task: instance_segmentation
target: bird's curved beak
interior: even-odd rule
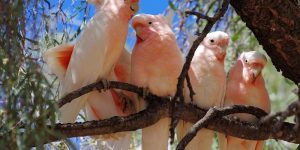
[[[218,42],[218,44],[225,52],[227,48],[229,43],[229,37],[226,37],[224,38]]]
[[[135,15],[132,19],[132,26],[134,29],[136,33],[137,41],[137,43],[141,42],[145,39],[142,36],[142,31],[145,26],[144,24],[145,20],[145,16],[143,15]]]
[[[256,78],[261,74],[262,68],[261,66],[256,66],[252,68],[251,67],[252,78],[252,82],[255,82]]]
[[[143,39],[142,35],[142,31],[143,25],[139,23],[135,23],[137,24],[133,24],[133,28],[135,29],[137,41],[135,42],[139,43],[145,40]]]
[[[229,37],[228,37],[224,38],[224,39],[219,41],[218,44],[218,45],[220,48],[220,50],[218,54],[217,53],[217,58],[221,61],[223,61],[225,58],[226,54],[226,50],[228,46],[229,42]]]

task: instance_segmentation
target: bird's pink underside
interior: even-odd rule
[[[125,82],[126,82],[126,77],[127,79],[126,74],[126,70],[122,65],[117,63],[115,66],[114,71],[116,76],[118,80],[118,81]]]
[[[244,148],[248,148],[249,144],[249,142],[255,142],[255,141],[245,140],[241,141],[240,143]],[[236,141],[237,137],[227,136],[227,143],[231,144],[229,143],[235,143],[236,145],[235,141],[236,143],[235,139]],[[255,150],[259,150],[262,143],[263,145],[264,141],[256,141],[257,143],[256,142]]]
[[[91,104],[90,107],[95,118],[98,120],[102,118],[100,114],[97,110],[98,109],[94,108]]]
[[[116,107],[117,111],[117,112],[119,115],[123,115],[124,114],[122,110],[123,106],[122,108],[122,103],[120,98],[118,94],[115,90],[110,90],[111,95],[113,99],[113,101]],[[97,120],[104,119],[106,118],[102,116],[100,112],[102,110],[99,110],[91,105],[90,105],[92,112],[94,116]]]

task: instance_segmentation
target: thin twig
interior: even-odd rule
[[[187,84],[187,85],[189,89],[190,97],[191,101],[193,101],[193,97],[196,93],[194,91],[191,83],[190,76],[188,75],[186,76]]]
[[[188,15],[195,15],[197,18],[197,20],[202,19],[206,19],[208,21],[213,21],[213,18],[198,12],[194,11],[186,11],[185,13]]]

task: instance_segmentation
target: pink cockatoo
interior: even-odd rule
[[[66,94],[98,80],[107,80],[113,68],[120,56],[124,47],[128,30],[128,23],[132,16],[138,9],[138,0],[93,0],[97,7],[97,10],[95,15],[86,26],[77,42],[75,43],[74,48],[62,85],[62,94]],[[79,112],[84,106],[88,99],[93,99],[93,93],[88,93],[76,99],[60,108],[61,115],[60,116],[60,122],[67,123],[74,122]]]
[[[270,102],[267,90],[266,91],[264,80],[261,72],[267,62],[265,55],[255,51],[250,51],[248,52],[243,52],[238,59],[235,65],[230,69],[227,84],[224,106],[239,105],[248,105],[257,107],[262,109],[268,113],[270,112]],[[262,150],[264,145],[264,141],[257,141],[242,139],[230,136],[227,136],[225,141],[219,141],[225,145],[221,145],[221,150]],[[254,116],[245,114],[235,114],[235,116],[239,117],[241,120],[253,122],[257,120]]]
[[[132,53],[132,71],[131,75],[132,83],[141,87],[148,88],[150,92],[159,96],[174,96],[176,91],[177,79],[181,71],[184,61],[183,55],[177,45],[175,36],[164,17],[159,15],[158,16],[144,14],[133,17],[132,25],[136,32],[137,40]],[[168,146],[169,132],[170,118],[164,118],[153,125],[142,129],[142,150],[167,150]],[[145,109],[146,105],[142,102],[142,104],[136,104],[139,110]]]
[[[186,87],[185,94],[185,102],[194,104],[201,108],[208,109],[215,106],[220,107],[222,106],[223,100],[225,94],[226,80],[226,75],[224,69],[224,61],[226,54],[226,49],[229,43],[229,36],[225,33],[220,31],[216,31],[207,34],[207,35],[197,49],[193,58],[191,64],[189,72],[190,80],[195,94],[191,103],[189,95],[189,91]],[[214,131],[206,129],[201,129],[190,143],[186,147],[187,150],[198,150],[200,146],[202,150],[210,150],[213,142],[214,135]],[[193,124],[184,121],[180,121],[177,127],[177,133],[178,139],[182,139]]]
[[[94,91],[90,93],[90,96],[85,106],[85,114],[86,120],[98,120],[110,118],[114,116],[124,116],[129,114],[135,112],[135,108],[128,104],[125,107],[122,99],[124,94],[117,90],[111,90],[99,93],[98,91]],[[64,77],[69,64],[70,59],[75,45],[69,44],[62,44],[51,49],[45,52],[43,56],[44,59],[52,71],[58,78],[61,83],[63,83]],[[123,133],[112,134],[101,136],[97,136],[96,138],[100,147],[103,149],[114,149],[125,150],[129,149],[131,136],[130,132],[121,132]],[[108,78],[112,80],[123,82],[129,82],[131,70],[131,61],[130,55],[126,49],[124,49],[113,70]]]

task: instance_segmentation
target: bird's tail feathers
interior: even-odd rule
[[[169,132],[170,118],[163,118],[153,125],[142,129],[142,149],[145,150],[167,150],[168,148],[168,146]]]
[[[43,58],[44,60],[48,65],[50,69],[59,79],[62,82],[64,78],[66,71],[68,67],[69,63],[74,47],[74,45],[72,44],[63,44],[58,46],[57,46],[48,50],[43,53]]]
[[[84,106],[87,98],[90,95],[86,94],[76,99],[71,102],[66,104],[59,109],[60,113],[60,117],[59,118],[60,122],[65,123],[72,123],[76,121],[76,117],[77,117],[80,111]]]

